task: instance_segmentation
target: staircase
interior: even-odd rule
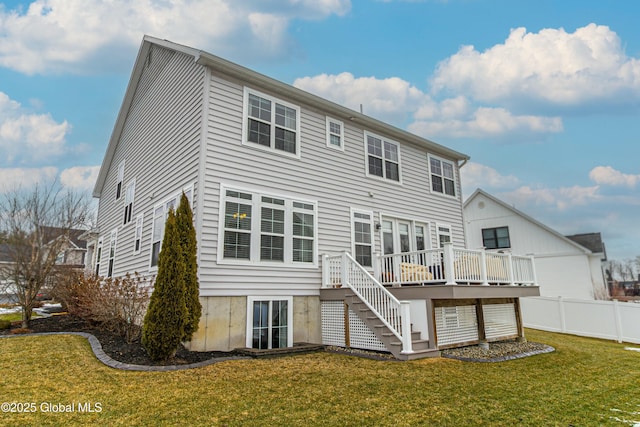
[[[398,338],[362,300],[354,292],[347,292],[345,295],[345,301],[351,309],[371,330],[375,335],[396,358],[400,360],[413,360],[431,357],[439,357],[440,353],[437,349],[430,346],[430,341],[421,339],[419,331],[411,331],[412,353],[402,353],[402,343]]]

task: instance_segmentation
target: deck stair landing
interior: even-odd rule
[[[345,295],[345,301],[354,313],[372,330],[375,335],[396,358],[402,360],[413,360],[431,357],[439,357],[440,353],[436,348],[430,345],[430,341],[421,339],[421,332],[412,330],[411,335],[413,353],[402,353],[402,343],[380,320],[357,295],[349,291]]]

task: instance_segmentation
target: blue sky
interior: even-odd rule
[[[611,258],[624,259],[640,255],[640,32],[637,25],[640,3],[635,1],[389,0],[135,0],[41,0],[0,2],[0,185],[28,184],[58,175],[63,184],[91,190],[117,115],[142,36],[148,34],[205,50],[355,109],[361,104],[368,114],[470,155],[472,159],[463,169],[462,176],[465,196],[480,187],[563,234],[601,231]]]

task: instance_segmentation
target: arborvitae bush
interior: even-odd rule
[[[142,335],[142,343],[152,360],[159,361],[168,359],[174,356],[184,336],[188,315],[185,294],[185,266],[183,253],[174,210],[170,209],[165,227],[165,233],[158,262],[158,272],[156,278],[155,285],[144,321]]]
[[[195,229],[193,225],[193,214],[187,197],[183,191],[179,206],[176,212],[176,220],[182,248],[185,267],[185,298],[188,314],[187,322],[184,331],[183,340],[187,341],[191,340],[193,333],[197,331],[202,309],[199,299],[199,286],[197,270],[197,246]]]

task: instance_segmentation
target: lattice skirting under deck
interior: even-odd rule
[[[345,326],[344,305],[344,301],[322,301],[321,306],[322,336],[323,344],[330,345],[380,351],[388,351],[384,345],[375,335],[371,330],[353,311],[349,309],[348,324]]]

